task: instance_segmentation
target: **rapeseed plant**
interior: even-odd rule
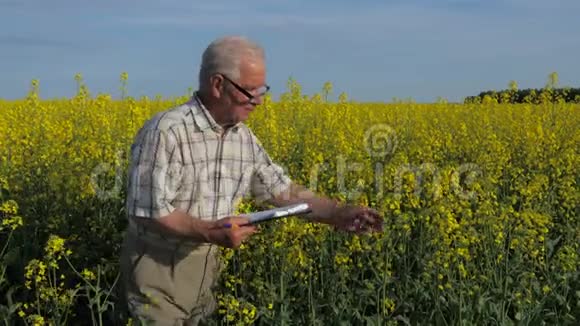
[[[259,233],[237,250],[223,249],[221,255],[225,270],[217,290],[219,305],[213,322],[235,325],[274,324],[393,324],[400,321],[418,325],[429,319],[436,324],[466,323],[481,324],[495,319],[498,323],[577,323],[580,318],[580,222],[578,218],[578,178],[580,131],[579,104],[551,103],[512,105],[485,98],[482,103],[454,104],[442,100],[434,104],[400,103],[354,103],[343,92],[336,103],[328,101],[333,85],[326,83],[321,93],[305,97],[299,84],[291,80],[287,91],[276,103],[269,95],[248,122],[270,154],[298,182],[341,201],[372,206],[385,217],[384,233],[369,235],[348,235],[294,218],[262,225]],[[59,324],[89,316],[93,324],[101,325],[115,313],[116,263],[125,222],[123,214],[125,177],[131,140],[142,123],[154,114],[188,98],[132,98],[127,92],[128,74],[121,76],[121,101],[107,94],[91,95],[80,74],[76,76],[78,94],[70,99],[40,100],[38,81],[33,81],[27,98],[16,101],[0,101],[0,218],[0,257],[12,270],[9,278],[0,278],[0,288],[22,285],[12,296],[15,301],[4,320],[17,317],[29,324]],[[250,199],[238,205],[238,213],[250,212],[257,207]],[[20,247],[20,254],[6,254]]]

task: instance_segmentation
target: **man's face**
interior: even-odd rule
[[[229,80],[230,76],[224,76],[224,91],[223,102],[225,110],[224,114],[227,121],[233,123],[242,122],[248,119],[250,113],[254,110],[255,106],[262,103],[262,96],[264,92],[266,83],[265,84],[266,73],[264,63],[259,60],[243,60],[240,67],[240,78],[237,80],[233,79]],[[253,98],[251,99],[245,94],[243,90],[250,94]]]

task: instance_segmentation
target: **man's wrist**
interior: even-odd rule
[[[206,221],[199,219],[191,218],[190,222],[191,221],[189,229],[190,237],[192,240],[200,242],[211,243],[213,240],[213,232],[215,222],[211,221]]]
[[[203,232],[201,236],[204,242],[209,243],[218,243],[219,235],[219,233],[223,230],[220,230],[215,221],[211,221],[213,222],[208,222],[208,225],[204,228],[202,232]]]
[[[273,201],[274,206],[282,206],[305,202],[310,205],[312,212],[304,216],[305,219],[315,222],[329,223],[336,215],[340,213],[341,207],[343,206],[340,201],[317,194],[311,190],[301,185],[293,183],[286,191],[280,194]]]
[[[336,200],[331,199],[323,197],[317,197],[309,201],[312,208],[312,213],[307,217],[311,220],[317,222],[329,223],[339,212],[341,207],[340,203]]]

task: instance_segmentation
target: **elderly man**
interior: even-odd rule
[[[243,216],[234,216],[235,204],[248,193],[260,202],[271,204],[278,207],[307,201],[313,210],[305,219],[334,226],[339,230],[364,231],[382,227],[382,221],[377,212],[368,208],[340,204],[336,201],[314,194],[306,188],[293,183],[280,166],[273,162],[254,134],[244,123],[269,89],[265,82],[266,74],[264,51],[260,46],[245,38],[232,36],[219,39],[211,43],[203,54],[199,76],[199,88],[188,102],[155,115],[139,131],[132,147],[126,206],[129,220],[121,260],[124,290],[129,310],[133,318],[152,322],[156,325],[195,325],[213,312],[217,306],[211,290],[219,274],[218,246],[235,248],[257,231],[254,225],[242,226],[249,220]]]

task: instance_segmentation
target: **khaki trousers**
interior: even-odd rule
[[[126,304],[126,308],[136,324],[157,325],[198,325],[212,313],[217,307],[215,298],[212,290],[221,270],[217,246],[206,244],[186,244],[169,241],[164,237],[130,224],[125,237],[121,257],[121,286]]]

